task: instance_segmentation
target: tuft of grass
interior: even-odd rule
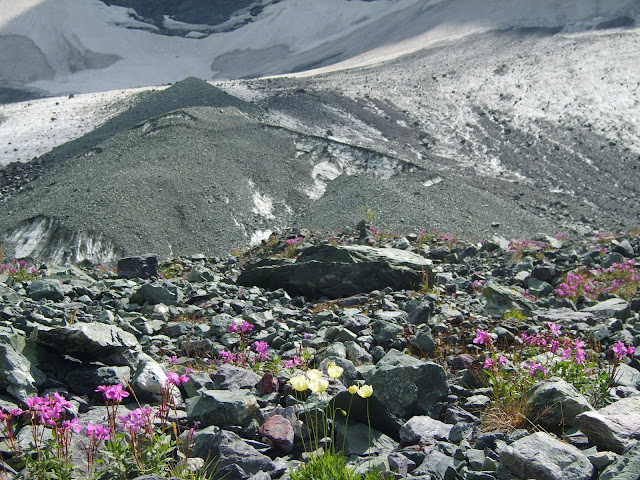
[[[290,476],[291,480],[384,480],[382,473],[374,469],[370,469],[367,473],[363,475],[355,473],[354,469],[347,466],[345,458],[342,455],[333,453],[324,453],[313,457],[307,462],[294,471],[292,471]]]

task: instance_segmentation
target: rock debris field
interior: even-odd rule
[[[102,394],[121,401],[115,428],[135,437],[132,420],[143,411],[158,430],[165,419],[169,441],[188,448],[188,463],[218,479],[288,478],[321,449],[342,452],[357,474],[374,468],[385,478],[494,480],[498,479],[637,479],[640,474],[640,357],[633,347],[640,344],[638,277],[640,236],[632,233],[588,238],[579,243],[564,238],[546,237],[509,241],[500,237],[475,244],[435,231],[403,236],[376,229],[364,222],[329,234],[292,229],[223,258],[194,255],[160,263],[155,255],[121,258],[116,269],[101,265],[95,267],[10,264],[0,277],[0,379],[2,479],[28,473],[23,461],[32,439],[28,410],[45,412],[29,399],[57,394],[66,420],[76,419],[83,430],[72,434],[67,462],[74,465],[72,478],[86,478],[86,424],[108,428],[108,412]],[[128,476],[102,478],[169,478],[170,471],[144,472],[131,467]],[[96,473],[111,465],[101,447],[96,451]],[[175,401],[168,411],[161,409],[163,392]],[[164,461],[180,463],[176,451],[165,454]]]

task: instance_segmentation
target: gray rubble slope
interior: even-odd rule
[[[376,211],[380,227],[407,232],[423,228],[435,228],[484,238],[498,232],[505,235],[531,235],[544,231],[554,233],[556,227],[490,195],[453,180],[445,180],[428,188],[424,184],[435,174],[408,161],[362,147],[357,147],[269,125],[235,107],[190,107],[164,113],[174,90],[179,97],[185,95],[185,89],[194,88],[194,94],[203,92],[202,83],[192,79],[159,93],[163,103],[147,98],[142,105],[157,105],[157,110],[145,108],[144,113],[152,118],[131,128],[121,128],[128,118],[140,116],[134,109],[109,123],[118,127],[102,129],[103,142],[95,143],[95,134],[55,150],[26,189],[10,194],[0,213],[0,231],[11,232],[21,224],[23,235],[18,238],[5,235],[4,242],[24,244],[44,237],[41,217],[57,219],[63,227],[76,232],[101,232],[100,242],[111,246],[79,255],[68,245],[66,258],[104,260],[111,256],[156,252],[163,256],[201,252],[212,254],[227,253],[231,247],[246,244],[255,232],[288,227],[330,229],[351,225],[363,217],[368,206]],[[314,200],[307,193],[317,188],[318,164],[330,165],[343,174],[332,181],[324,181],[325,194]],[[42,247],[38,256],[64,260],[58,234],[45,239],[57,253]],[[67,156],[83,144],[90,148],[80,155]],[[84,242],[97,242],[95,233],[86,235]],[[25,228],[34,217],[39,228]]]

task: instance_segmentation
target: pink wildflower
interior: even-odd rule
[[[484,363],[483,368],[486,369],[491,369],[495,364],[495,360],[491,359],[492,358],[487,358]]]
[[[549,328],[552,332],[554,336],[559,337],[560,335],[560,331],[561,327],[559,326],[554,322],[547,323]]]
[[[174,364],[178,363],[178,360],[177,355],[172,355],[174,356],[169,357],[168,362],[170,364]]]
[[[180,375],[174,372],[168,372],[167,375],[167,382],[168,384],[172,384],[178,386],[189,381],[189,377],[188,376],[184,374]]]
[[[491,339],[488,333],[482,330],[478,329],[476,329],[476,333],[477,333],[476,337],[471,341],[475,344],[485,344],[489,346],[491,342]]]
[[[130,394],[124,390],[123,384],[118,384],[116,385],[100,385],[94,392],[102,392],[105,399],[110,400],[117,402],[121,402],[125,398],[129,396]]]
[[[110,440],[110,430],[102,425],[93,425],[92,423],[88,423],[86,427],[86,435],[89,437],[94,437],[97,441],[104,440]]]
[[[575,360],[578,365],[582,365],[584,362],[586,358],[586,352],[582,349],[578,348],[574,354]]]
[[[71,430],[75,433],[80,433],[83,427],[80,424],[77,419],[78,418],[74,418],[71,420],[64,420],[62,423],[62,427],[66,430],[70,429]]]
[[[240,325],[240,330],[243,332],[249,332],[249,333],[253,330],[254,326],[252,324],[245,320],[243,320]]]
[[[618,360],[622,360],[625,355],[632,355],[635,351],[635,347],[631,346],[627,347],[622,341],[618,341],[613,347],[613,351]]]
[[[526,361],[525,365],[528,369],[531,376],[535,376],[539,371],[545,375],[549,372],[548,371],[547,369],[541,365],[531,360],[527,362]]]
[[[269,356],[267,352],[268,348],[268,344],[266,342],[262,341],[255,341],[253,344],[255,350],[258,354],[260,360],[264,360],[268,358]]]

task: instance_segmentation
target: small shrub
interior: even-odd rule
[[[0,265],[0,273],[5,274],[12,278],[16,282],[23,282],[35,279],[39,276],[37,269],[34,267],[29,267],[26,261],[14,259],[8,264]]]
[[[589,354],[584,341],[560,333],[561,328],[554,323],[548,323],[546,328],[535,335],[522,334],[520,344],[500,349],[496,348],[489,333],[478,329],[472,343],[484,346],[488,355],[484,363],[484,375],[494,401],[489,418],[494,422],[501,419],[510,427],[517,428],[532,426],[529,417],[531,409],[525,393],[538,381],[557,376],[570,383],[589,400],[594,407],[602,406],[608,402],[609,391],[616,377],[618,365],[625,355],[631,355],[636,349],[631,346],[627,347],[619,341],[612,350],[608,365],[598,361],[595,354]]]

